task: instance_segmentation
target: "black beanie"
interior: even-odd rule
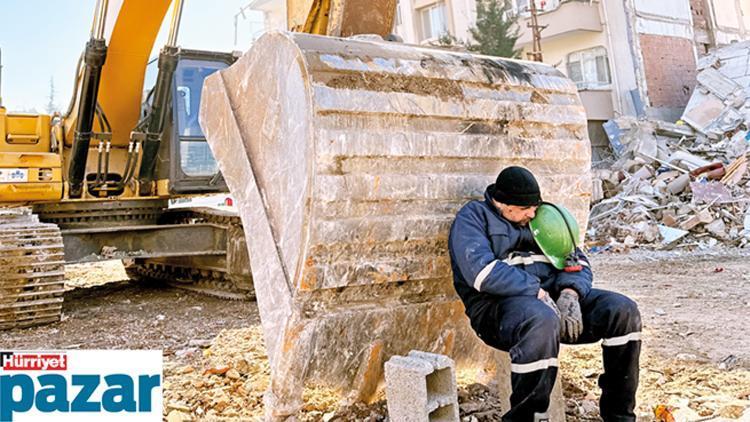
[[[496,182],[491,188],[491,196],[497,201],[506,205],[527,206],[535,206],[541,203],[541,198],[539,186],[533,174],[528,170],[522,167],[514,166],[503,169],[497,177]]]

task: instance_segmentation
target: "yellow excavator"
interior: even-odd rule
[[[70,113],[53,124],[48,116],[0,115],[0,203],[33,204],[33,210],[10,208],[0,211],[0,327],[14,327],[58,319],[63,263],[117,257],[131,259],[131,272],[157,278],[164,277],[230,297],[256,295],[272,376],[264,402],[269,419],[282,419],[300,410],[305,389],[323,387],[339,393],[342,401],[371,401],[383,384],[383,363],[393,355],[406,355],[413,349],[448,355],[477,382],[486,381],[494,366],[493,352],[474,335],[451,283],[446,234],[456,211],[470,199],[479,198],[503,166],[521,164],[534,170],[546,200],[565,205],[585,228],[590,194],[590,151],[585,112],[574,84],[555,68],[541,64],[385,41],[393,26],[396,0],[287,0],[288,25],[297,31],[265,33],[242,57],[180,49],[175,45],[182,1],[176,0],[169,40],[159,56],[159,74],[142,116],[139,112],[143,70],[169,0],[127,0],[113,21],[106,0],[100,0]],[[167,198],[222,190],[227,184],[238,214],[165,209]],[[440,420],[453,413],[438,395],[429,397],[431,419]],[[423,367],[430,391],[445,386]]]
[[[168,41],[159,54],[156,82],[143,102],[144,82],[149,55],[171,0],[129,0],[121,3],[98,0],[90,36],[78,64],[74,91],[68,110],[61,116],[13,114],[0,107],[0,294],[0,329],[28,326],[60,319],[63,285],[63,264],[111,259],[127,259],[130,276],[167,280],[184,287],[233,299],[253,297],[245,245],[237,217],[233,213],[208,209],[168,210],[170,198],[228,191],[196,120],[204,77],[231,64],[236,59],[231,54],[183,49],[176,46],[183,1],[174,2]]]
[[[170,7],[172,0],[129,0],[125,2],[97,1],[90,37],[76,71],[75,91],[68,109],[61,117],[9,113],[0,106],[0,265],[0,280],[4,280],[0,297],[0,329],[32,325],[59,319],[63,287],[63,264],[122,258],[131,277],[163,280],[186,288],[231,299],[244,299],[254,297],[243,233],[238,216],[233,212],[209,208],[168,210],[168,199],[228,191],[197,121],[203,80],[208,75],[235,62],[232,54],[184,49],[176,45],[184,1],[174,0],[167,42],[159,54],[156,82],[143,102],[144,78],[155,38]],[[289,0],[290,27],[303,31],[326,34],[331,2]],[[369,16],[375,9],[384,11],[381,31],[390,29],[395,3],[387,1],[366,11]],[[331,24],[341,26],[341,14],[332,13]],[[356,34],[359,29],[350,25],[338,30]],[[362,30],[371,31],[372,18],[360,20],[368,24]],[[17,205],[32,206],[28,208],[8,208]]]

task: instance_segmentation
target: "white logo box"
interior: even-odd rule
[[[8,351],[0,350],[0,421],[161,421],[163,404],[162,386],[163,382],[163,360],[161,350],[64,350]],[[29,378],[33,384],[33,394],[31,407],[27,409],[31,392]],[[23,365],[24,369],[13,369],[22,360],[31,365]],[[61,363],[65,364],[66,370],[57,369]],[[39,369],[45,363],[49,366],[47,370]],[[66,406],[68,411],[59,411]],[[55,410],[47,412],[41,410]]]

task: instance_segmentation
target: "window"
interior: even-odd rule
[[[422,36],[422,41],[436,39],[448,32],[445,7],[445,3],[441,1],[425,8],[419,9],[419,14],[421,22]]]
[[[568,77],[576,83],[579,89],[598,88],[608,86],[611,82],[607,51],[603,46],[568,54],[567,61],[567,65]]]
[[[203,82],[206,77],[216,71],[227,67],[227,63],[188,59],[179,60],[175,74],[174,81],[173,100],[174,112],[177,118],[177,134],[180,139],[180,161],[183,172],[189,176],[210,176],[218,172],[218,166],[212,155],[198,122],[199,107]]]
[[[198,117],[200,100],[202,87],[205,77],[216,71],[227,67],[227,63],[188,59],[184,59],[179,61],[175,74],[175,104],[177,111],[177,119],[180,136],[195,137],[203,137],[203,133],[198,123]]]

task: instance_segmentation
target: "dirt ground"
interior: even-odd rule
[[[66,295],[63,321],[54,325],[0,333],[0,344],[3,349],[73,348],[162,349],[164,354],[164,410],[167,420],[259,420],[263,414],[262,397],[269,375],[256,303],[222,300],[162,286],[150,286],[127,282],[119,262],[67,266],[70,290]],[[598,255],[592,257],[597,286],[628,294],[639,303],[644,325],[644,336],[638,406],[639,421],[655,420],[653,410],[658,405],[668,406],[677,421],[722,420],[750,420],[750,264],[750,253],[732,250],[712,253],[643,252],[620,255]],[[569,421],[598,420],[596,380],[601,371],[599,345],[562,347],[561,370]],[[334,392],[317,389],[305,392],[305,406],[300,421],[386,420],[385,400],[369,405],[337,406]],[[459,376],[461,416],[464,421],[498,421],[504,411],[494,397],[494,386],[475,385],[470,378]]]

